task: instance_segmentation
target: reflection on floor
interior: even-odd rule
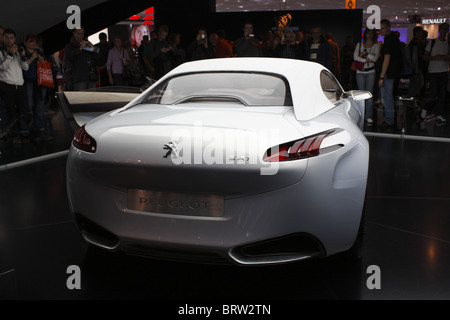
[[[159,261],[118,254],[111,254],[88,247],[82,238],[69,214],[65,186],[65,155],[18,168],[0,170],[0,279],[0,299],[153,299],[194,299],[199,298],[238,299],[242,298],[263,299],[450,299],[450,231],[450,187],[449,144],[444,142],[405,140],[368,136],[371,148],[367,208],[366,234],[363,260],[348,264],[338,256],[323,260],[319,259],[278,266],[247,268]],[[67,149],[71,136],[62,123],[60,114],[55,112],[52,116],[54,141],[44,144],[31,143],[17,147],[9,146],[9,141],[2,141],[3,161],[19,161],[31,155],[35,156]],[[72,265],[79,266],[81,271],[81,290],[68,290],[66,283],[69,277],[66,269]],[[374,265],[380,268],[381,289],[368,289],[367,281],[371,274],[367,269]],[[448,128],[435,126],[431,130],[450,138]],[[409,126],[408,130],[422,130]]]
[[[49,131],[54,140],[47,142],[35,140],[31,134],[29,139],[23,139],[21,144],[13,144],[13,137],[10,135],[0,139],[0,167],[9,164],[33,158],[51,154],[69,149],[71,141],[72,134],[64,119],[62,112],[58,109],[50,109],[47,116],[50,126]]]
[[[407,135],[413,137],[427,137],[450,138],[450,124],[439,122],[435,116],[427,117],[424,119],[421,118],[421,105],[415,101],[398,101],[397,99],[395,106],[395,126],[392,128],[383,128],[381,125],[384,119],[383,115],[384,111],[381,104],[374,104],[374,125],[365,125],[364,131],[368,133],[376,133],[399,134]],[[444,118],[449,119],[450,113],[445,113]]]

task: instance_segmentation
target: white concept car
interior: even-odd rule
[[[121,108],[103,114],[81,125],[75,133],[67,163],[67,187],[70,209],[86,242],[111,251],[121,251],[158,258],[208,262],[231,262],[241,265],[284,263],[314,257],[325,257],[344,251],[359,256],[364,224],[364,209],[369,157],[369,144],[362,132],[364,120],[364,100],[371,98],[370,93],[359,91],[345,92],[332,74],[320,64],[298,60],[267,58],[230,58],[188,62],[173,70],[142,93],[131,95]],[[94,102],[95,94],[84,93],[86,112]],[[71,104],[66,93],[59,96],[60,103],[66,107]]]

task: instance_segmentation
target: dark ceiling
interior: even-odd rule
[[[101,0],[16,0],[12,1],[2,1],[0,12],[0,25],[14,28],[20,35],[31,32],[39,33],[67,19],[69,15],[65,12],[69,5],[75,4],[85,11],[101,4],[99,14],[92,19],[108,22],[115,17],[126,17],[140,11],[140,8],[147,8],[158,2],[173,2],[174,6],[181,5],[188,9],[195,1],[159,0],[135,0],[131,1]],[[366,10],[369,5],[378,5],[381,9],[381,16],[394,20],[405,21],[408,15],[418,14],[425,18],[450,17],[450,5],[448,0],[355,0],[357,8]],[[257,11],[280,10],[305,10],[328,9],[343,9],[345,0],[322,0],[318,1],[302,0],[211,0],[212,4],[207,6],[212,6],[219,11]],[[88,21],[84,19],[83,24]]]
[[[18,37],[18,42],[26,33],[40,34],[44,39],[44,47],[51,52],[59,50],[67,43],[71,36],[71,30],[67,29],[66,22],[71,14],[66,13],[68,6],[75,4],[79,6],[81,10],[81,23],[85,28],[87,34],[91,34],[114,24],[128,18],[135,13],[144,10],[158,1],[138,0],[129,1],[117,0],[78,0],[74,1],[64,0],[41,0],[37,1],[23,0],[16,0],[2,3],[0,14],[0,25],[5,27],[14,29]]]
[[[92,34],[127,18],[152,6],[164,6],[173,10],[173,19],[182,20],[187,27],[198,22],[190,18],[189,12],[200,11],[207,15],[217,9],[222,12],[239,11],[307,10],[326,9],[342,9],[344,5],[344,0],[303,1],[289,0],[199,0],[192,1],[172,0],[135,0],[131,1],[117,0],[41,0],[37,1],[31,0],[15,0],[13,1],[2,1],[0,13],[0,25],[15,29],[19,40],[26,33],[41,34],[48,45],[52,46],[49,50],[59,50],[62,44],[67,43],[71,33],[66,26],[66,21],[70,14],[66,13],[67,7],[73,4],[78,5],[82,11],[81,19],[87,34]],[[382,18],[396,19],[400,22],[405,21],[408,15],[417,14],[427,18],[442,17],[450,17],[450,8],[448,0],[390,0],[356,0],[358,8],[366,10],[368,5],[378,5],[381,9]]]

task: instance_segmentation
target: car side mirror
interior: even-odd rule
[[[366,100],[372,98],[372,94],[368,91],[360,90],[353,90],[349,92],[348,91],[348,96],[350,96],[353,100],[358,101]]]

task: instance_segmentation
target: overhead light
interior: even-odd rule
[[[438,7],[437,10],[441,10],[441,7]]]

